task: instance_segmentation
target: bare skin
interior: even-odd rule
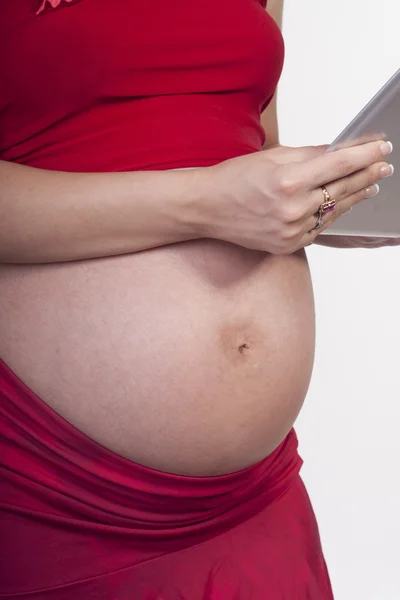
[[[113,257],[42,264],[3,264],[0,280],[0,354],[6,363],[41,399],[90,437],[123,456],[156,469],[191,475],[215,475],[239,470],[265,457],[280,443],[293,425],[306,395],[312,369],[314,349],[314,312],[312,288],[305,253],[300,246],[317,235],[310,231],[319,202],[318,179],[330,169],[339,212],[365,196],[364,188],[377,178],[387,149],[382,142],[344,151],[345,156],[319,156],[306,160],[316,149],[276,149],[259,156],[243,157],[209,168],[171,174],[171,177],[199,177],[197,189],[202,189],[201,199],[188,202],[185,224],[198,219],[190,240]],[[61,244],[51,247],[46,229],[41,238],[34,219],[25,221],[35,239],[46,239],[47,253],[83,250],[76,240],[69,251]],[[17,244],[18,235],[11,236],[5,255],[24,253],[29,232]],[[154,235],[157,214],[146,230],[131,240],[146,247]],[[28,167],[17,171],[38,178],[39,197],[45,197],[46,178]],[[24,196],[20,175],[7,186],[9,194]],[[32,244],[31,251],[42,257],[42,244]],[[268,202],[262,194],[267,182]],[[177,226],[176,237],[183,234]],[[161,226],[160,238],[166,234]]]
[[[121,455],[156,469],[194,475],[213,475],[235,471],[262,459],[284,438],[298,414],[307,389],[313,363],[314,323],[312,288],[304,251],[289,257],[276,257],[214,240],[201,240],[127,256],[55,265],[3,266],[0,304],[1,356],[17,375],[47,403],[85,433]]]
[[[365,197],[365,193],[380,176],[386,154],[379,143],[323,158],[316,148],[295,149],[275,148],[213,167],[182,173],[76,175],[45,172],[15,165],[0,164],[2,213],[0,291],[0,356],[39,397],[78,428],[108,448],[132,460],[160,470],[193,475],[215,475],[239,470],[267,456],[284,438],[297,417],[308,388],[314,355],[314,308],[311,281],[303,247],[316,239],[315,213],[321,201],[320,186],[329,172],[332,193],[339,200],[335,217]]]

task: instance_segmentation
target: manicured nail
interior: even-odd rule
[[[394,172],[394,168],[393,164],[388,164],[390,165],[385,166],[380,169],[381,178],[384,178],[392,176]]]
[[[388,141],[381,145],[381,150],[384,156],[385,155],[392,153],[393,149],[393,144],[389,141]]]
[[[368,187],[365,191],[365,197],[367,198],[375,196],[379,193],[380,189],[379,185],[377,184],[372,185],[374,186]]]
[[[346,214],[352,211],[353,209],[353,207],[351,207],[342,214]]]

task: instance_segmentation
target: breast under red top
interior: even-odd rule
[[[262,0],[56,0],[9,0],[0,5],[0,158],[42,168],[70,171],[112,171],[173,168],[208,165],[233,157],[260,150],[264,141],[264,133],[260,124],[260,113],[273,95],[282,69],[284,49],[280,30],[265,10]],[[43,3],[45,9],[36,14]]]

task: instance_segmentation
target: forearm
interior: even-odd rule
[[[58,262],[131,253],[167,244],[194,239],[199,236],[190,222],[191,204],[201,195],[202,169],[175,171],[158,171],[123,173],[102,173],[88,174],[48,171],[0,161],[0,262],[19,263],[39,263]]]

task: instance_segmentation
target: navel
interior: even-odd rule
[[[219,332],[219,340],[220,346],[225,356],[231,364],[237,365],[244,364],[255,366],[259,361],[257,346],[260,341],[260,335],[258,330],[253,323],[243,322],[240,324],[231,324],[222,326]]]

